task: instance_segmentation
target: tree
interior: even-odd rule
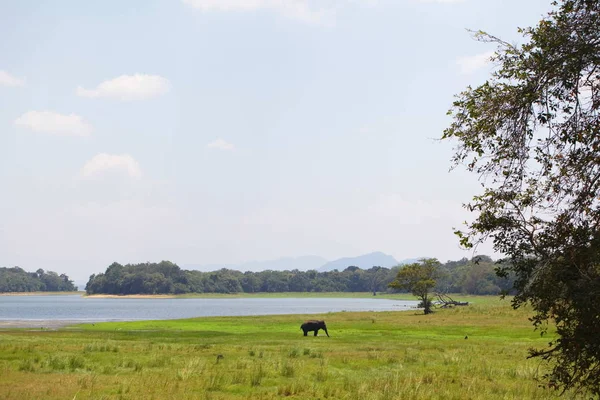
[[[516,295],[512,303],[515,308],[529,302],[534,309],[533,324],[542,334],[555,325],[558,337],[551,341],[548,348],[531,350],[530,356],[548,361],[551,368],[547,378],[564,390],[572,388],[587,390],[594,395],[600,395],[600,165],[600,3],[596,0],[562,0],[553,2],[553,10],[534,27],[519,30],[525,39],[522,45],[512,45],[484,32],[477,32],[475,38],[498,45],[494,60],[498,67],[487,82],[474,89],[470,87],[458,95],[449,113],[454,119],[442,138],[458,141],[453,160],[455,166],[461,164],[482,178],[483,193],[475,196],[467,208],[476,213],[473,222],[467,223],[465,230],[456,232],[463,246],[471,247],[489,239],[497,252],[506,255],[506,262],[499,265],[497,274],[514,273]]]
[[[389,270],[380,266],[374,266],[370,269],[365,271],[365,277],[367,280],[368,285],[368,289],[375,297],[378,290],[385,288],[385,280],[387,276],[387,273]]]
[[[305,292],[309,290],[310,286],[310,281],[305,273],[295,270],[289,280],[289,290],[293,292]]]
[[[422,259],[420,263],[415,263],[407,265],[400,269],[395,280],[391,282],[388,286],[395,289],[404,289],[409,291],[422,302],[418,305],[424,308],[424,313],[428,314],[432,313],[432,301],[429,295],[431,289],[435,287],[440,265],[439,260],[432,258],[427,259]]]
[[[27,272],[17,266],[12,268],[0,268],[0,292],[21,292],[44,291],[75,291],[77,289],[67,275],[63,274],[58,275],[56,272],[50,271],[45,272],[41,268],[34,272]]]

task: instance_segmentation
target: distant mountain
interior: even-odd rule
[[[327,262],[325,258],[318,256],[302,256],[293,258],[291,257],[282,258],[274,260],[260,261],[252,261],[241,264],[240,266],[245,271],[279,270],[292,270],[297,269],[303,271],[315,269]]]
[[[73,284],[77,287],[78,291],[84,291],[88,281],[81,280],[77,279],[73,279]]]
[[[181,269],[186,270],[196,270],[204,272],[216,271],[224,268],[227,269],[238,270],[238,265],[232,264],[182,264],[180,265],[178,264]]]
[[[415,263],[423,257],[406,259],[398,262],[393,256],[380,252],[374,252],[356,257],[341,258],[330,262],[325,258],[318,256],[284,257],[279,259],[262,261],[252,261],[239,264],[188,264],[180,265],[181,268],[187,270],[197,270],[205,272],[212,271],[216,271],[225,268],[244,272],[249,271],[256,272],[266,270],[273,270],[280,271],[296,269],[302,271],[313,270],[317,270],[321,272],[336,269],[342,271],[349,266],[357,266],[363,269],[369,269],[374,266],[379,266],[389,268],[394,266]]]
[[[273,260],[259,261],[253,261],[240,264],[212,264],[206,265],[190,264],[182,265],[181,268],[189,270],[214,271],[224,268],[241,271],[243,272],[250,271],[254,272],[266,270],[276,270],[280,271],[296,269],[302,271],[317,269],[325,263],[327,263],[327,259],[319,256],[303,256],[299,257],[287,257]]]
[[[393,257],[381,252],[375,252],[355,257],[341,258],[327,263],[318,268],[318,271],[322,272],[327,271],[331,271],[335,269],[342,271],[351,266],[356,266],[362,269],[369,269],[375,266],[379,266],[389,268],[397,265],[400,263]]]
[[[400,261],[399,260],[397,265],[403,265],[416,263],[420,261],[422,259],[428,257],[417,257],[419,258],[414,258],[404,259]]]

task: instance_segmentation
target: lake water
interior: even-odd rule
[[[46,296],[32,295],[30,296],[0,296],[0,322],[23,321],[68,321],[73,323],[86,322],[178,319],[207,316],[231,316],[289,314],[313,314],[342,311],[402,311],[416,307],[418,301],[406,301],[370,298],[246,298],[224,299],[169,299],[89,298],[78,295],[64,295]]]

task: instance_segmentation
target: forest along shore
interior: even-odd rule
[[[41,292],[0,292],[0,296],[34,296],[49,295],[47,296],[56,295],[80,295],[82,296],[86,293],[83,291],[79,291],[63,292],[57,291],[53,292],[43,291]]]
[[[149,299],[166,298],[177,298],[177,295],[159,295],[161,294],[153,295],[112,295],[104,294],[88,295],[83,291],[79,291],[75,292],[0,292],[0,296],[38,296],[71,295],[79,295],[83,297],[90,298],[138,298],[136,299],[145,298]]]

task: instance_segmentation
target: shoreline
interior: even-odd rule
[[[414,296],[405,293],[397,294],[393,294],[381,293],[376,296],[372,296],[371,292],[267,292],[247,293],[242,292],[238,293],[196,293],[174,294],[132,294],[128,295],[98,294],[89,295],[83,294],[83,298],[106,298],[125,299],[129,298],[138,299],[231,299],[270,298],[317,298],[326,299],[330,298],[381,299],[403,301],[410,301],[415,300]]]
[[[131,299],[172,299],[179,297],[175,295],[159,294],[156,295],[144,294],[120,295],[102,294],[87,295],[83,294],[82,296],[85,298],[109,298],[126,299],[130,298]]]
[[[79,295],[84,296],[86,292],[82,291],[59,292],[40,291],[42,292],[0,292],[0,296],[50,296]]]
[[[65,327],[71,325],[79,324],[88,322],[93,325],[97,321],[85,321],[85,322],[74,320],[46,320],[0,320],[0,331],[4,330],[19,329],[53,330]]]
[[[78,291],[76,292],[0,292],[0,298],[6,296],[58,296],[77,295],[84,298],[95,299],[230,299],[273,298],[319,298],[323,299],[336,298],[341,298],[382,299],[400,301],[410,301],[415,300],[415,297],[407,293],[378,293],[376,297],[369,292],[267,292],[247,293],[243,292],[237,293],[196,293],[174,294],[126,294],[122,295],[114,294],[97,294],[87,295],[85,291]],[[456,295],[460,297],[466,297],[461,295]]]

